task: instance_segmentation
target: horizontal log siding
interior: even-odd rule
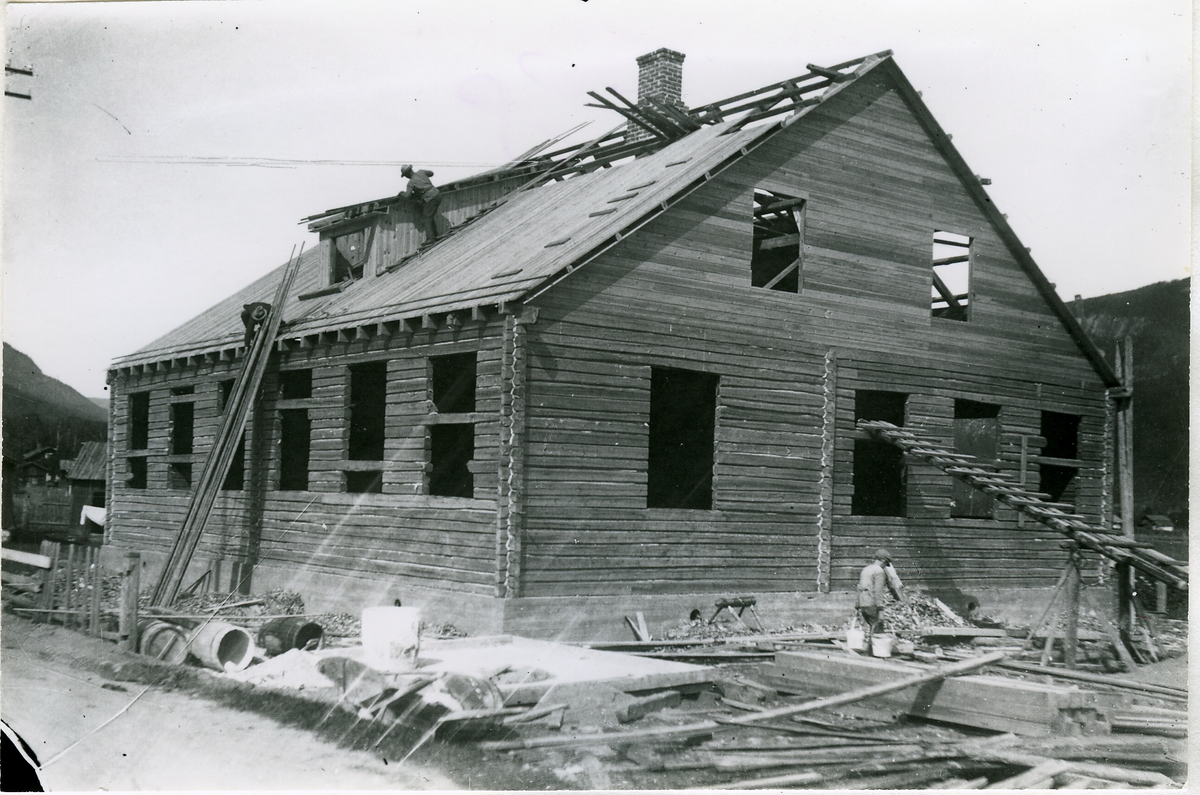
[[[264,379],[260,411],[269,453],[263,463],[267,489],[263,510],[260,562],[271,565],[302,566],[325,573],[400,578],[415,585],[491,595],[495,586],[495,529],[499,426],[500,319],[486,323],[473,322],[458,330],[444,329],[288,352]],[[132,548],[167,552],[186,512],[188,492],[167,489],[168,404],[171,386],[196,384],[196,448],[193,481],[218,429],[217,381],[237,375],[232,365],[116,377],[114,443],[118,452],[112,511],[115,541]],[[428,416],[427,356],[478,351],[476,409],[485,419],[475,424],[474,499],[430,497],[423,493],[428,459],[424,419]],[[388,362],[383,494],[345,494],[348,435],[348,365],[383,360]],[[312,368],[312,399],[306,403],[311,426],[308,491],[279,492],[279,445],[278,370]],[[221,493],[197,556],[235,556],[246,553],[251,513],[248,470],[246,491]],[[151,387],[149,485],[144,491],[125,487],[129,401],[118,395]]]
[[[950,442],[955,397],[1001,404],[1001,460],[1008,472],[1019,466],[1020,436],[1038,433],[1041,409],[1082,414],[1079,510],[1098,524],[1102,505],[1103,384],[963,188],[902,100],[880,77],[825,105],[537,300],[542,316],[530,329],[528,506],[524,595],[678,593],[709,589],[760,591],[816,590],[824,355],[837,351],[830,577],[832,589],[850,588],[870,549],[888,543],[909,580],[938,587],[1019,586],[1052,584],[1062,560],[1058,536],[1038,530],[1017,530],[1014,512],[1000,508],[993,520],[950,519],[951,476],[921,464],[910,467],[908,518],[850,517],[854,389],[868,388],[910,392],[910,424]],[[720,374],[713,512],[645,509],[650,366],[703,370]],[[808,198],[802,294],[750,288],[751,196],[755,187]],[[932,234],[935,229],[970,235],[974,242],[972,320],[959,322],[930,317]]]

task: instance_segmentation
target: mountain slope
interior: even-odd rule
[[[107,412],[63,382],[45,375],[27,355],[3,343],[3,443],[5,454],[18,457],[38,445],[57,446],[60,458],[72,458],[84,441],[106,441]]]
[[[1130,336],[1133,340],[1134,381],[1133,386],[1135,515],[1164,514],[1171,517],[1180,528],[1188,527],[1188,468],[1190,312],[1189,303],[1190,279],[1153,284],[1139,289],[1076,301],[1071,305],[1082,326],[1112,363],[1117,340]]]

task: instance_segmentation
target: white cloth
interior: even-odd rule
[[[106,521],[106,509],[102,507],[90,506],[83,506],[81,514],[80,524],[83,525],[89,520],[98,525],[104,526]]]

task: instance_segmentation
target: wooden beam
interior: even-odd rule
[[[783,279],[800,267],[801,260],[798,258],[789,265],[764,285],[764,289],[772,289]]]
[[[963,307],[959,304],[957,299],[937,273],[938,272],[930,270],[934,287],[950,307],[950,311],[958,314],[962,313]]]
[[[810,63],[805,67],[815,74],[820,75],[836,82],[843,82],[852,78],[853,74],[847,74],[828,68],[818,66]]]

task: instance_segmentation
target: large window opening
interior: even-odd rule
[[[932,257],[932,297],[931,310],[932,316],[961,321],[969,320],[972,240],[968,236],[936,230],[933,234]]]
[[[851,515],[902,517],[906,515],[906,470],[902,450],[888,442],[873,438],[858,438],[854,440]],[[898,426],[904,425],[907,394],[875,390],[858,390],[855,394],[855,423],[861,420],[882,420]]]
[[[307,490],[308,486],[311,426],[306,409],[286,409],[280,411],[281,430],[280,445],[280,491],[300,491]]]
[[[431,357],[431,396],[438,413],[469,413],[475,411],[476,397],[476,353],[466,353]]]
[[[149,432],[149,392],[140,392],[129,395],[128,409],[129,413],[128,430],[128,447],[132,450],[142,450],[148,448]]]
[[[387,368],[387,362],[374,362],[350,366],[350,405],[348,459],[381,461],[384,457]]]
[[[715,413],[718,376],[707,373],[652,367],[651,379],[647,497],[647,508],[711,510],[715,438]]]
[[[972,456],[981,463],[994,464],[998,458],[1000,406],[962,399],[955,400],[954,429],[955,452]],[[951,516],[965,518],[994,518],[994,497],[958,478],[953,478]]]
[[[170,442],[169,453],[173,455],[188,455],[193,452],[194,408],[194,403],[190,402],[171,403],[170,410]]]
[[[472,498],[474,489],[473,476],[469,467],[474,455],[474,425],[469,423],[434,425],[430,427],[430,443],[431,465],[429,483],[429,493],[434,496]]]
[[[1079,436],[1080,416],[1052,411],[1042,411],[1041,416],[1041,436],[1046,440],[1041,452],[1039,466],[1039,491],[1048,495],[1048,501],[1067,506],[1071,510],[1075,510],[1077,503],[1077,478],[1080,466],[1079,459]]]
[[[753,244],[751,262],[751,286],[798,294],[801,285],[805,211],[806,200],[756,188],[753,199]]]

